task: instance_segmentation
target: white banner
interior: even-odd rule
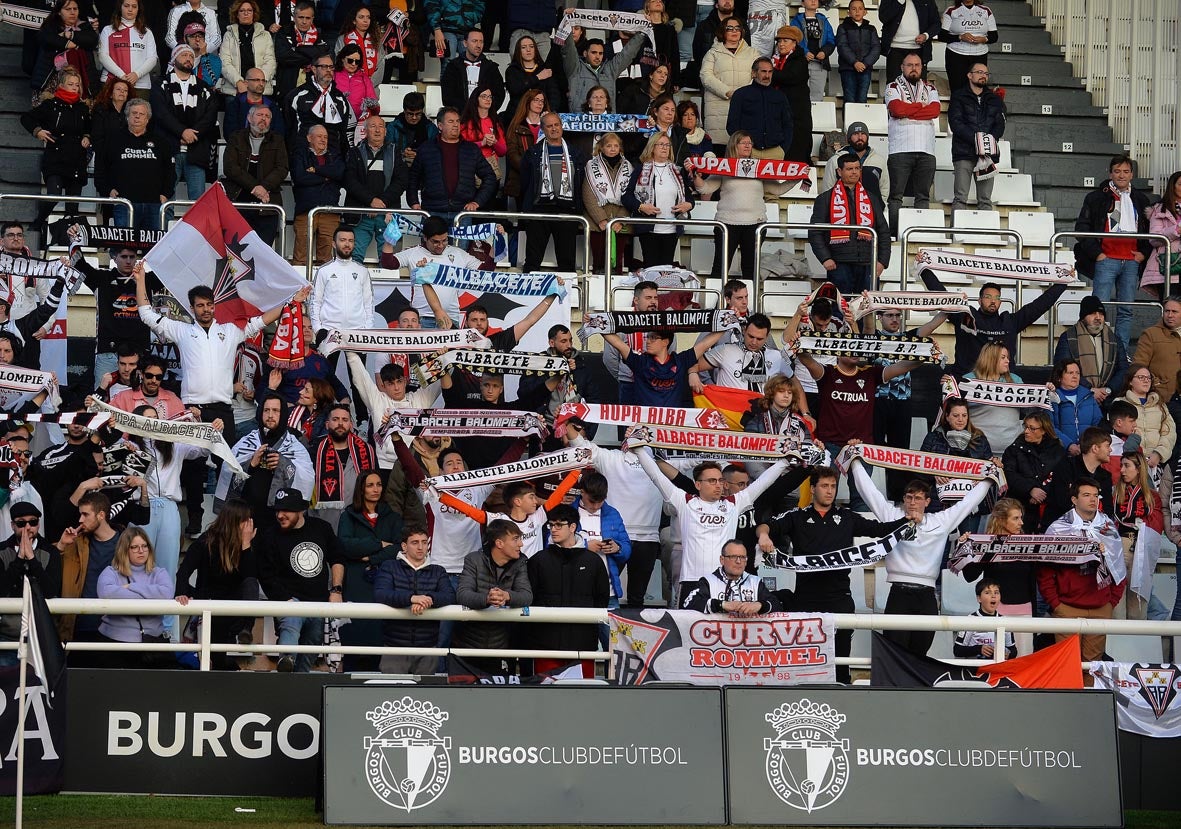
[[[109,415],[112,427],[126,433],[157,440],[186,444],[206,449],[219,458],[236,474],[242,476],[246,474],[221,433],[209,423],[148,418],[119,410],[95,399],[89,409]]]
[[[1095,680],[1095,687],[1107,689],[1115,694],[1118,727],[1122,730],[1150,737],[1167,738],[1181,737],[1181,705],[1178,701],[1178,693],[1181,689],[1181,670],[1176,665],[1151,663],[1123,663],[1098,661],[1091,664],[1090,671]]]
[[[931,270],[944,282],[949,274],[962,274],[971,276],[980,281],[1002,278],[1049,283],[1069,284],[1075,282],[1075,270],[1068,266],[1055,263],[982,256],[930,248],[921,248],[914,259],[913,272],[916,277],[923,271]]]

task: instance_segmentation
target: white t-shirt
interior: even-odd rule
[[[457,247],[450,245],[446,246],[441,254],[434,255],[424,246],[420,245],[397,252],[395,258],[397,267],[411,269],[424,259],[431,263],[454,266],[469,269],[479,269],[482,264],[480,260]],[[457,324],[460,320],[459,292],[455,289],[439,286],[433,287],[445,311]],[[421,286],[412,285],[410,302],[422,318],[435,318],[435,313],[428,303]]]
[[[714,347],[707,351],[704,358],[717,369],[713,373],[713,380],[716,385],[758,392],[762,392],[768,377],[783,372],[783,359],[780,353],[765,346],[756,351],[748,351],[744,344],[726,343]]]

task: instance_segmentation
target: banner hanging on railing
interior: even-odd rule
[[[24,790],[26,795],[54,793],[63,789],[66,734],[67,701],[57,699],[61,694],[61,684],[52,707],[47,703],[45,689],[39,682],[31,661],[27,664],[26,685],[26,702]],[[0,740],[4,753],[0,768],[0,795],[13,796],[16,792],[16,737],[18,728],[20,665],[0,669]]]
[[[1104,688],[1116,694],[1116,708],[1118,725],[1121,730],[1156,738],[1181,738],[1181,670],[1177,665],[1156,663],[1127,663],[1100,661],[1091,664],[1090,672],[1097,688]]]

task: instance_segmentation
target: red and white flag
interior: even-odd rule
[[[170,292],[183,304],[187,304],[188,291],[198,285],[210,286],[214,290],[217,322],[240,322],[285,303],[307,283],[305,277],[259,237],[229,200],[219,182],[210,187],[172,228],[158,241],[145,258],[146,263]]]

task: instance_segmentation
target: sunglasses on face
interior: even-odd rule
[[[39,519],[35,518],[30,518],[28,519],[17,519],[12,521],[13,527],[18,529],[30,526],[39,526]]]
[[[164,373],[150,373],[144,372],[142,376],[144,379],[153,380],[160,380],[164,377]]]
[[[360,63],[360,59],[351,57],[343,59],[343,63],[348,64],[356,65]]]

